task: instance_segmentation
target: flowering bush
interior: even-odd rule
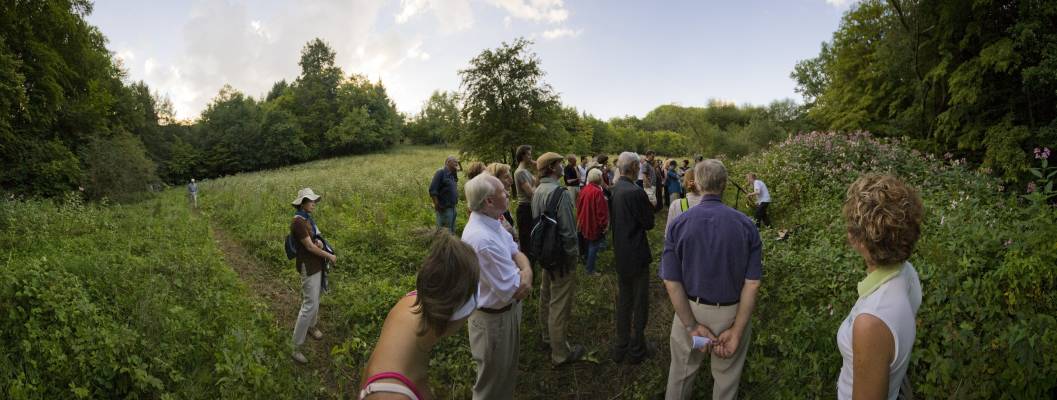
[[[1026,205],[1016,194],[1005,194],[998,180],[970,169],[962,159],[938,158],[906,149],[898,140],[879,140],[866,133],[840,134],[816,132],[796,136],[758,155],[733,164],[733,177],[752,170],[767,182],[775,198],[772,217],[782,229],[794,229],[788,240],[776,241],[774,231],[765,229],[765,276],[747,369],[746,385],[766,385],[770,395],[784,398],[833,397],[841,359],[835,344],[836,330],[856,299],[855,283],[865,277],[865,265],[846,243],[844,225],[840,212],[846,187],[862,173],[890,173],[919,188],[927,211],[921,238],[910,261],[919,271],[925,297],[918,314],[917,337],[910,366],[910,380],[917,394],[925,398],[1039,398],[1053,395],[1057,384],[1057,334],[1057,240],[1057,215],[1052,207]]]

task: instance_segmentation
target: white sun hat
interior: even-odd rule
[[[300,206],[304,198],[306,198],[312,201],[316,201],[322,197],[316,194],[311,188],[305,188],[299,190],[296,199],[291,204],[295,206]]]

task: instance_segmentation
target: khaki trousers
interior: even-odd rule
[[[472,313],[469,319],[468,330],[472,357],[477,367],[477,377],[473,389],[473,399],[513,399],[517,380],[519,351],[520,322],[522,315],[522,303],[516,303],[506,312],[495,314],[477,310]]]
[[[541,330],[544,334],[544,342],[550,344],[552,362],[561,363],[567,360],[569,356],[569,348],[566,335],[567,328],[572,312],[576,281],[575,271],[570,267],[567,273],[561,275],[540,269],[540,273],[543,275],[540,293],[539,317],[541,326]]]
[[[692,342],[679,318],[674,315],[670,338],[671,360],[666,391],[665,400],[680,400],[692,398],[694,378],[703,360],[710,355],[710,367],[714,381],[712,399],[723,400],[735,399],[751,336],[751,323],[747,325],[734,355],[730,358],[722,358],[714,354],[692,350]],[[717,336],[734,324],[738,305],[722,306],[711,306],[690,302],[690,306],[696,320],[705,326]]]
[[[301,346],[305,342],[307,331],[311,328],[316,326],[318,319],[320,296],[322,272],[318,272],[310,276],[305,275],[305,268],[302,268],[300,273],[302,284],[302,301],[298,317],[296,321],[293,333],[293,341],[295,348]]]

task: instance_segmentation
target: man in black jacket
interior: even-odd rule
[[[615,362],[625,361],[636,364],[649,356],[644,336],[644,332],[648,316],[648,299],[649,265],[652,259],[646,232],[654,227],[654,217],[653,208],[644,190],[635,183],[640,167],[640,158],[635,152],[624,152],[618,157],[617,166],[621,175],[612,189],[612,204],[611,211],[616,270],[618,274],[618,298],[616,310],[617,341],[611,353]],[[634,317],[633,329],[631,322]]]

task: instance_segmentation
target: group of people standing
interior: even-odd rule
[[[538,290],[541,341],[555,367],[582,360],[587,350],[568,335],[577,283],[575,270],[582,254],[589,277],[597,273],[597,256],[611,236],[618,286],[615,315],[616,336],[609,354],[614,362],[636,364],[653,355],[657,347],[645,340],[651,263],[655,260],[646,234],[655,227],[656,203],[650,201],[646,183],[657,171],[651,154],[621,153],[611,169],[606,155],[579,159],[549,152],[534,158],[532,146],[524,145],[515,152],[516,165],[471,163],[466,169],[465,198],[469,216],[460,238],[454,237],[459,159],[450,156],[433,178],[429,191],[440,228],[416,281],[416,290],[397,302],[386,318],[379,341],[365,368],[360,399],[382,393],[415,399],[429,398],[427,370],[429,351],[440,338],[455,333],[467,321],[472,358],[478,370],[472,393],[475,399],[513,399],[517,382],[523,302]],[[668,399],[691,399],[694,379],[705,357],[710,359],[714,399],[735,399],[752,336],[751,321],[763,275],[762,244],[758,224],[770,225],[766,212],[771,199],[765,183],[748,175],[757,205],[756,222],[721,201],[729,178],[721,160],[697,160],[693,166],[669,163],[663,172],[680,186],[669,185],[669,204],[658,274],[674,309],[669,340],[670,361],[666,393]],[[845,363],[836,382],[841,399],[868,393],[894,399],[905,375],[914,338],[914,318],[921,300],[920,282],[907,260],[919,235],[923,207],[916,192],[894,177],[869,175],[857,180],[848,190],[843,212],[849,243],[866,261],[868,276],[859,286],[860,299],[838,331],[837,342]],[[534,226],[543,218],[553,219],[561,253],[552,265],[534,269],[541,255],[531,253]],[[304,341],[305,331],[319,337],[309,293],[317,297],[308,263],[297,261],[308,289],[294,335],[295,345]],[[307,257],[316,256],[333,263],[334,255],[319,255],[309,233],[319,231],[314,222],[303,224],[296,217],[291,227]],[[298,195],[298,214],[310,213],[319,197]],[[513,217],[509,211],[511,200],[518,201]]]

